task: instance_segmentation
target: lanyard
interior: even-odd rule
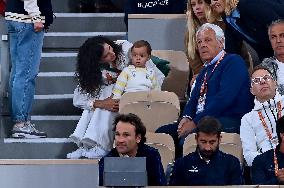
[[[272,142],[272,135],[268,128],[263,116],[261,112],[262,111],[258,111],[258,114],[259,116],[263,126],[270,141],[271,146],[273,149]],[[274,160],[275,175],[277,178],[278,174],[278,162],[276,154],[276,147],[274,150],[274,157],[273,161]],[[279,119],[281,116],[282,106],[280,101],[278,101],[277,104],[277,118]]]
[[[277,158],[276,153],[276,147],[274,150],[274,159],[275,171],[275,175],[277,178],[278,174],[278,165],[279,167]]]
[[[271,146],[273,149],[272,140],[272,134],[269,130],[264,118],[261,112],[262,111],[258,111],[258,114],[263,126],[270,141]],[[277,117],[278,119],[282,117],[281,116],[282,106],[280,101],[278,101],[277,104]],[[272,125],[271,123],[271,127],[272,129]]]
[[[211,72],[210,77],[207,78],[207,72],[208,74],[207,70],[204,76],[204,77],[200,90],[200,96],[204,96],[207,92],[207,83],[208,81],[212,76],[216,68],[220,63],[220,61],[224,58],[225,52],[226,51],[224,51],[216,63],[212,71]]]

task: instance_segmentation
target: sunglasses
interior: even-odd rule
[[[268,82],[268,81],[272,80],[272,76],[270,75],[265,75],[261,77],[256,77],[251,79],[251,84],[254,85],[260,84],[262,81]]]

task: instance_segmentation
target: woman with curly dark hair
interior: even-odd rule
[[[70,135],[70,139],[80,147],[71,153],[67,154],[67,158],[71,158],[74,159],[82,157],[93,158],[98,158],[103,156],[113,148],[113,139],[112,124],[119,107],[119,100],[111,99],[112,90],[118,76],[122,69],[126,67],[130,62],[128,55],[132,44],[125,40],[112,41],[107,38],[100,36],[90,38],[80,47],[77,60],[76,77],[78,80],[78,87],[74,90],[73,105],[84,110],[82,115],[73,134]],[[151,60],[146,66],[154,69],[157,77],[158,83],[162,83],[164,76],[155,66]]]
[[[118,73],[119,71],[116,67],[114,63],[118,58],[115,54],[121,54],[122,50],[122,46],[116,44],[112,41],[106,38],[102,37],[95,37],[87,40],[81,47],[78,54],[77,61],[78,61],[76,69],[76,76],[79,82],[80,89],[84,92],[89,93],[93,95],[97,95],[100,89],[103,84],[103,76],[100,71],[105,68],[107,69],[108,63],[110,61],[113,68],[113,72]],[[104,53],[104,49],[106,46],[108,52]]]

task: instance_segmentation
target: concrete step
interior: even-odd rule
[[[80,115],[82,114],[82,110],[78,108],[73,106],[73,94],[62,94],[58,95],[35,95],[35,98],[30,116],[37,115],[53,115],[57,116],[66,115],[72,115],[70,116],[76,115]],[[10,116],[8,101],[8,97],[4,97],[2,101],[3,103],[1,111],[2,116]]]
[[[1,187],[10,188],[20,187],[23,188],[76,188],[80,187],[81,188],[98,187],[98,160],[81,160],[59,159],[0,159],[0,177]]]
[[[50,26],[49,31],[50,32],[87,32],[85,31],[92,32],[124,32],[126,31],[126,27],[124,21],[124,14],[122,13],[55,13],[56,19],[54,19],[54,23]]]
[[[78,12],[79,6],[79,1],[69,0],[59,0],[61,1],[56,0],[52,0],[53,11],[55,12],[66,13],[71,13],[71,12],[73,13]]]
[[[80,8],[80,1],[78,0],[74,1],[76,0],[52,0],[52,3],[54,12],[67,13],[75,13],[85,11],[81,9]],[[126,1],[127,0],[107,0],[109,1],[104,0],[100,0],[100,2],[104,2],[113,3],[114,7],[110,9],[110,10],[114,9],[116,11],[123,12],[124,5]],[[94,10],[89,10],[93,12],[98,11],[99,10],[92,9]],[[90,2],[98,2],[96,1],[86,1],[87,3]],[[107,12],[111,12],[112,11],[107,11]],[[88,9],[90,9],[89,7]],[[109,8],[107,9],[109,10]]]
[[[29,139],[20,139],[8,138],[4,138],[3,142],[0,145],[1,146],[0,159],[62,159],[66,158],[66,154],[72,151],[78,147],[68,139],[64,138],[51,138]]]
[[[55,116],[51,116],[43,115],[45,116],[38,115],[40,116],[31,116],[31,122],[35,124],[36,129],[46,132],[48,136],[48,138],[67,138],[73,133],[80,118],[80,115],[76,116],[58,116],[60,115]],[[3,116],[2,119],[2,129],[1,133],[3,134],[2,137],[8,138],[10,137],[13,124],[10,117],[8,116]]]
[[[62,95],[35,95],[35,99],[32,110],[31,115],[81,115],[82,111],[82,110],[73,106],[73,94],[66,94]]]
[[[75,73],[73,72],[41,72],[36,79],[36,94],[39,95],[58,94],[73,94],[74,89],[76,88],[77,82],[75,79]]]
[[[80,118],[80,116],[31,116],[31,119],[33,123],[35,123],[36,126],[40,128],[40,130],[46,132],[48,136],[48,138],[67,138],[73,133]]]
[[[50,33],[45,33],[43,48],[54,49],[54,48],[59,49],[78,49],[88,38],[101,35],[101,36],[105,36],[112,40],[114,40],[125,39],[126,33],[127,32],[48,32]]]
[[[77,53],[71,52],[49,52],[47,53],[42,53],[41,57],[40,72],[74,72],[76,68],[76,63]]]

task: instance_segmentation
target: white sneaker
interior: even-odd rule
[[[69,139],[73,142],[78,145],[80,144],[80,138],[72,134],[72,135],[69,136]]]
[[[87,149],[83,147],[79,147],[78,149],[72,152],[67,154],[67,158],[70,159],[78,159],[82,157],[84,155],[81,155],[87,151]]]
[[[36,129],[34,124],[33,124],[29,121],[26,121],[22,127],[15,125],[14,126],[12,130],[12,137],[15,138],[46,138],[47,136],[47,134],[45,132],[39,131]]]
[[[83,153],[83,156],[90,159],[99,158],[101,158],[105,156],[108,152],[100,147],[98,146],[96,146]]]

